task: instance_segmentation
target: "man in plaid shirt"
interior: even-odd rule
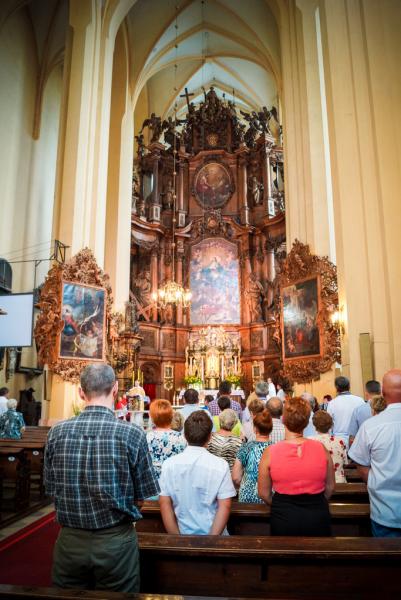
[[[139,592],[139,553],[136,534],[133,522],[141,518],[138,508],[143,500],[159,493],[158,481],[152,465],[144,432],[135,425],[116,419],[113,410],[118,387],[113,369],[107,365],[100,363],[87,366],[81,374],[80,396],[86,403],[86,409],[77,417],[57,424],[50,430],[46,446],[44,470],[46,492],[54,498],[57,520],[62,527],[54,549],[52,577],[54,584],[64,588],[105,589],[124,592]]]
[[[218,396],[230,396],[232,387],[230,382],[226,381],[222,381],[219,386],[219,390],[215,400],[209,403],[207,408],[212,416],[218,416],[221,411],[218,405]],[[237,402],[231,399],[231,404],[230,408],[236,412],[240,423],[242,420],[242,410],[241,405]]]

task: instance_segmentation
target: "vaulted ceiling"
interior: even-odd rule
[[[127,20],[130,42],[134,108],[140,96],[146,96],[149,112],[154,112],[164,118],[173,112],[176,103],[179,117],[185,112],[186,102],[181,96],[186,86],[193,95],[190,101],[199,102],[203,97],[202,88],[208,88],[213,85],[218,95],[232,100],[234,90],[237,107],[247,111],[263,106],[277,106],[280,93],[280,49],[277,22],[265,0],[138,0],[128,14]]]

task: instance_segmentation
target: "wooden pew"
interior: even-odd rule
[[[401,579],[399,575],[401,563],[401,539],[351,538],[313,538],[226,536],[173,536],[165,534],[138,533],[141,562],[141,591],[150,594],[186,594],[250,598],[323,599],[342,598],[359,600],[397,598],[401,597]]]
[[[352,482],[350,483],[344,483],[336,484],[334,492],[331,499],[332,502],[359,503],[369,503],[369,498],[366,484],[362,482]]]
[[[10,446],[10,447],[2,445],[0,448],[0,465],[2,481],[1,488],[2,495],[1,502],[2,509],[4,509],[9,502],[13,511],[17,511],[22,509],[29,505],[30,483],[30,463],[23,448]],[[6,492],[11,489],[12,495],[8,498]]]
[[[230,535],[247,536],[245,535],[270,536],[270,507],[263,504],[250,504],[233,502],[228,525]],[[370,522],[370,504],[349,504],[332,502],[330,506],[332,521],[333,534],[337,536],[361,536],[366,537],[371,535]],[[157,501],[146,501],[141,509],[142,519],[136,523],[137,532],[165,533],[160,513],[160,508]]]

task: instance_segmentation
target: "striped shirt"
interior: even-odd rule
[[[218,405],[218,400],[216,399],[214,400],[208,404],[208,409],[210,412],[212,416],[217,416],[219,415],[221,411]],[[231,399],[231,401],[230,408],[236,412],[238,417],[241,422],[242,419],[242,409],[240,404],[236,401]]]
[[[273,427],[269,439],[272,445],[285,439],[285,428],[283,424],[280,419],[276,418],[272,418]]]
[[[207,445],[207,450],[214,455],[224,459],[228,464],[231,470],[233,466],[237,453],[242,443],[240,438],[231,435],[229,436],[223,436],[218,433],[214,433],[212,436],[208,446]]]
[[[44,469],[45,484],[47,493],[54,497],[57,519],[62,526],[93,530],[111,527],[128,519],[135,521],[142,517],[134,502],[159,494],[159,486],[148,449],[145,433],[138,426],[116,419],[112,411],[103,406],[88,406],[78,417],[56,424],[49,432],[45,454]]]

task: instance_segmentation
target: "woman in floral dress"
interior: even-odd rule
[[[259,463],[264,451],[271,444],[269,437],[272,430],[272,419],[269,411],[266,409],[255,415],[253,422],[256,440],[243,444],[239,450],[232,471],[232,477],[234,484],[239,488],[238,501],[245,503],[260,503],[263,501],[258,497],[257,488]]]
[[[332,416],[323,410],[318,410],[313,416],[313,424],[317,432],[317,435],[311,438],[319,441],[323,444],[330,454],[335,468],[335,479],[336,483],[347,483],[344,470],[344,465],[348,463],[346,448],[344,441],[339,437],[333,435],[330,433],[333,423]]]
[[[154,425],[153,429],[147,432],[147,442],[152,461],[157,477],[160,477],[163,462],[169,457],[182,452],[187,445],[184,437],[181,432],[175,431],[171,428],[173,416],[173,408],[168,400],[154,400],[150,406],[150,416]]]

